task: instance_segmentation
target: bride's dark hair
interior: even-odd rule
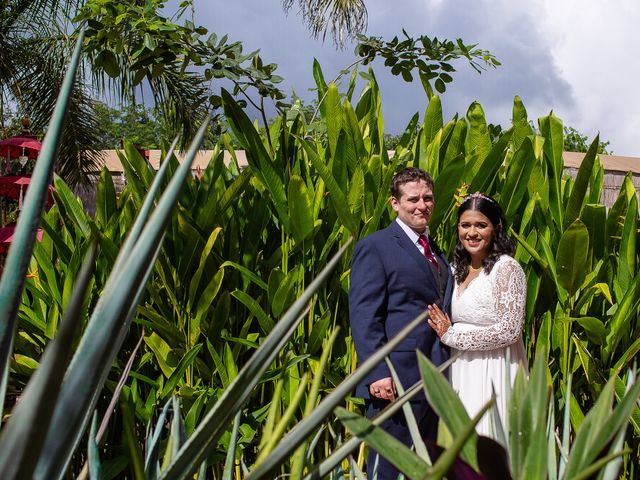
[[[482,262],[482,267],[486,273],[489,273],[500,256],[504,254],[512,255],[516,246],[513,241],[507,234],[506,218],[500,205],[492,198],[479,192],[475,192],[464,199],[459,208],[457,214],[459,222],[463,213],[469,210],[474,210],[479,212],[486,216],[490,221],[493,227],[493,239],[489,248],[489,252]],[[458,284],[464,281],[468,274],[471,261],[470,255],[465,249],[459,239],[453,254],[454,275]]]

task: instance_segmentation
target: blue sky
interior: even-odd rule
[[[592,138],[599,131],[602,139],[610,141],[614,154],[640,157],[640,100],[636,88],[640,66],[635,54],[640,46],[640,39],[635,33],[640,16],[640,3],[633,0],[592,0],[588,2],[541,0],[518,2],[503,0],[365,0],[369,15],[367,34],[389,39],[405,30],[412,36],[426,35],[452,39],[461,38],[467,43],[478,43],[481,48],[490,50],[502,63],[501,67],[478,74],[463,62],[456,64],[458,71],[442,99],[446,120],[458,113],[463,116],[473,101],[481,102],[489,123],[509,125],[514,95],[520,96],[532,120],[552,111],[566,123]],[[314,99],[312,65],[314,57],[321,63],[326,79],[332,78],[355,59],[353,43],[338,51],[329,38],[324,42],[311,38],[295,7],[285,16],[279,0],[239,0],[231,2],[195,0],[195,22],[220,35],[228,33],[230,40],[242,40],[246,52],[259,48],[264,61],[279,64],[277,73],[286,79],[282,88],[288,93],[294,91],[305,100]],[[391,75],[382,64],[373,64],[381,88],[386,131],[399,134],[416,112],[423,114],[428,101],[418,81],[411,84]]]

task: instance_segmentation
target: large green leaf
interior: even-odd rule
[[[236,136],[245,149],[246,156],[253,173],[268,190],[272,198],[272,203],[278,214],[280,220],[288,230],[290,221],[287,210],[287,201],[285,188],[282,178],[273,165],[273,161],[254,126],[232,96],[226,90],[222,89],[222,97],[226,116]]]
[[[465,166],[464,156],[458,156],[445,166],[443,170],[434,182],[434,196],[436,200],[435,206],[429,226],[434,231],[437,229],[453,205],[454,194],[460,185]]]
[[[474,176],[478,173],[480,166],[489,153],[492,149],[492,143],[488,132],[486,120],[484,112],[480,104],[475,101],[469,108],[467,112],[467,119],[469,123],[469,128],[467,132],[467,138],[465,144],[465,148],[468,155],[474,153],[477,155],[478,160],[472,171]]]
[[[500,198],[507,220],[512,221],[523,200],[526,193],[530,175],[536,162],[532,143],[530,138],[526,138],[509,163],[504,186]]]
[[[338,184],[323,160],[319,156],[312,146],[307,141],[301,140],[302,145],[309,159],[322,178],[330,194],[330,198],[333,205],[340,220],[353,235],[357,234],[357,227],[358,223],[349,210],[349,204],[346,196]]]
[[[560,238],[556,259],[556,270],[559,283],[572,297],[577,291],[584,281],[590,268],[588,260],[589,246],[589,234],[585,225],[578,219],[573,222],[565,231]]]
[[[580,215],[587,191],[594,164],[597,154],[599,143],[599,136],[597,135],[589,148],[582,161],[574,183],[564,217],[564,228],[568,228]]]
[[[300,243],[312,234],[314,227],[314,222],[312,205],[310,195],[303,179],[299,175],[294,175],[289,179],[288,192],[288,198],[289,216],[291,219],[291,227],[295,241]]]
[[[343,120],[342,108],[340,104],[340,95],[337,87],[334,83],[330,83],[327,90],[324,100],[320,107],[320,110],[326,123],[328,144],[330,153],[335,154],[339,135],[342,128]]]
[[[544,154],[544,158],[547,164],[549,175],[549,208],[551,216],[557,228],[561,228],[564,209],[562,203],[562,179],[564,174],[563,167],[564,133],[562,121],[552,113],[548,116],[539,118],[538,122],[541,134],[544,138],[544,143],[543,148]]]
[[[424,136],[423,138],[427,145],[431,144],[437,134],[443,127],[443,115],[441,101],[439,95],[433,95],[429,100],[428,106],[425,115],[423,125]]]
[[[637,245],[638,227],[638,203],[635,195],[633,195],[629,204],[625,217],[617,260],[618,266],[616,282],[622,289],[626,290],[631,283],[636,272]]]

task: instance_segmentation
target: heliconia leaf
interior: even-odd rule
[[[588,263],[589,243],[589,234],[585,225],[578,218],[565,230],[560,239],[556,259],[556,270],[559,283],[571,296],[577,291],[584,281],[590,267]]]
[[[434,231],[437,229],[447,214],[454,205],[453,201],[456,190],[460,185],[465,166],[465,161],[463,156],[459,156],[446,164],[443,171],[439,174],[434,183],[434,188],[435,206],[429,226]]]
[[[211,233],[202,251],[198,268],[189,283],[189,294],[188,307],[193,306],[196,300],[196,295],[200,288],[200,280],[205,269],[212,250],[219,236],[222,231],[222,227],[215,227]]]
[[[278,214],[280,220],[287,229],[289,227],[290,219],[287,212],[287,201],[285,187],[281,178],[273,166],[273,161],[256,129],[247,116],[228,91],[222,88],[222,95],[225,113],[231,127],[239,142],[244,146],[247,160],[254,175],[268,190],[272,198],[272,203]]]
[[[272,330],[275,323],[267,313],[263,310],[258,301],[245,292],[236,289],[232,294],[233,297],[238,299],[256,318],[264,334],[268,334]]]
[[[327,90],[327,86],[320,64],[315,57],[314,59],[313,64],[313,76],[316,83],[318,90],[318,102],[321,102]]]
[[[323,180],[330,194],[330,198],[333,205],[340,220],[344,225],[353,235],[357,235],[357,227],[358,223],[349,210],[348,201],[344,192],[342,191],[324,162],[318,155],[311,145],[307,141],[301,140],[302,145],[309,159]]]
[[[526,193],[530,175],[535,164],[535,158],[533,150],[533,146],[530,138],[526,138],[519,149],[510,161],[507,169],[505,183],[500,198],[507,220],[511,221],[523,200]]]
[[[563,167],[564,133],[562,121],[552,113],[548,116],[539,118],[538,122],[540,131],[545,140],[543,147],[544,157],[549,175],[549,208],[551,217],[558,229],[562,227],[562,223],[564,211],[562,200],[562,189]]]
[[[628,172],[623,182],[618,195],[614,203],[609,209],[606,224],[606,233],[607,249],[610,253],[614,251],[614,246],[617,245],[621,236],[621,231],[624,224],[624,217],[627,211],[630,200],[635,193],[635,189],[631,180],[631,172]]]
[[[443,115],[441,101],[440,97],[437,95],[433,95],[430,99],[425,113],[423,125],[424,139],[427,145],[431,144],[439,130],[440,131],[443,127]]]
[[[526,137],[528,137],[534,133],[528,120],[527,113],[522,101],[519,96],[516,95],[514,99],[512,111],[512,126],[513,132],[511,137],[511,141],[513,145],[513,149],[517,151]]]
[[[470,185],[469,192],[479,191],[483,192],[487,192],[495,181],[497,174],[505,159],[506,151],[511,135],[510,130],[500,137],[484,160],[480,162],[475,162],[479,165],[469,165],[465,172],[465,181]]]
[[[469,107],[467,114],[467,118],[469,125],[465,147],[467,154],[476,153],[478,159],[477,166],[473,168],[473,175],[477,174],[481,164],[492,149],[492,144],[488,132],[484,111],[479,103],[475,102]]]
[[[605,239],[606,229],[602,227],[606,224],[606,220],[607,216],[606,207],[602,205],[586,204],[583,210],[581,218],[587,228],[589,235],[589,247],[595,260],[598,260],[604,257],[605,253],[606,237]]]
[[[37,231],[51,181],[55,162],[57,158],[65,117],[75,81],[75,74],[79,64],[84,36],[84,29],[79,35],[53,111],[47,132],[43,140],[42,147],[31,177],[29,187],[24,198],[23,206],[14,231],[13,239],[3,266],[3,274],[0,280],[0,413],[3,410],[10,358],[13,348],[13,342],[19,306],[27,272],[36,239]]]
[[[340,103],[340,94],[336,85],[332,81],[329,85],[323,102],[320,107],[320,110],[326,123],[328,144],[330,153],[334,154],[336,151],[336,146],[338,142],[338,137],[343,125],[343,120],[342,107]]]
[[[100,175],[96,190],[96,223],[104,228],[109,222],[109,221],[116,210],[116,193],[111,174],[106,167],[100,172]]]
[[[302,178],[298,175],[294,175],[289,179],[288,190],[288,199],[289,215],[291,219],[291,228],[293,236],[297,243],[300,243],[306,239],[313,233],[314,225],[313,211],[310,196],[307,188]]]
[[[632,283],[634,275],[636,271],[636,256],[638,229],[638,205],[636,196],[633,195],[629,204],[625,217],[617,260],[618,265],[617,276],[618,283],[622,288],[626,288]]]
[[[597,135],[590,146],[582,161],[579,169],[569,198],[569,202],[566,208],[564,218],[564,228],[568,228],[580,215],[587,191],[594,164],[596,157],[599,144],[599,136]]]

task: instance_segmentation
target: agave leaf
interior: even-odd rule
[[[235,461],[235,454],[237,443],[241,416],[243,412],[239,409],[234,419],[234,421],[226,457],[225,462],[224,468],[222,476],[222,480],[234,480],[233,472]],[[204,476],[201,478],[205,478]]]
[[[418,363],[423,381],[424,388],[427,399],[432,406],[434,410],[442,420],[453,437],[455,439],[464,432],[471,420],[458,396],[453,389],[447,380],[429,360],[420,352],[418,352]],[[476,445],[477,437],[472,430],[473,435],[469,439],[462,447],[461,455],[464,460],[475,469],[477,469]]]
[[[428,465],[432,464],[425,444],[420,433],[416,419],[412,409],[410,405],[405,403],[403,406],[403,411],[415,451],[419,458],[423,459]],[[397,395],[400,396],[404,395],[405,391],[398,376],[396,371],[388,357],[385,360],[390,372],[397,390]]]
[[[336,468],[344,458],[348,456],[356,450],[362,441],[356,437],[351,437],[334,450],[331,455],[324,460],[309,474],[303,480],[319,479],[323,478]],[[408,389],[393,402],[388,405],[371,421],[375,425],[379,425],[386,420],[394,415],[409,401],[417,395],[421,394],[423,390],[421,380]],[[440,372],[445,371],[455,359],[455,356],[443,364],[437,367]]]
[[[324,398],[311,414],[296,425],[282,440],[267,459],[248,474],[245,480],[262,478],[267,475],[275,468],[296,448],[306,439],[317,426],[323,422],[334,408],[349,394],[353,391],[358,383],[363,380],[370,371],[374,368],[421,322],[426,318],[426,312],[417,317],[404,328],[400,332],[368,359],[333,390],[329,395]]]
[[[91,280],[95,261],[95,245],[92,245],[86,255],[71,298],[66,308],[57,334],[48,346],[40,361],[40,365],[31,378],[22,395],[20,402],[14,407],[11,417],[2,430],[0,437],[0,469],[3,473],[3,478],[31,478],[44,443],[65,371],[71,357],[70,347],[78,327],[83,319],[81,314],[88,286]]]
[[[304,414],[306,416],[311,414],[317,403],[319,396],[320,388],[333,346],[340,332],[340,328],[336,327],[329,338],[322,353],[319,364],[315,370],[312,384],[306,402]],[[291,470],[293,478],[301,479],[304,467],[304,458],[306,445],[302,444],[298,449],[295,454]],[[319,438],[317,435],[315,441]],[[312,451],[313,447],[308,450]],[[322,429],[320,429],[319,434]]]
[[[47,133],[44,137],[41,150],[32,175],[29,187],[24,198],[23,207],[14,231],[12,243],[4,263],[2,276],[0,280],[0,412],[3,412],[10,356],[13,349],[13,340],[19,307],[28,267],[33,251],[37,231],[51,180],[64,125],[64,121],[75,79],[75,74],[79,63],[84,36],[84,29],[79,35],[53,112]]]
[[[101,477],[101,468],[99,451],[96,438],[97,430],[97,412],[94,412],[90,433],[88,439],[88,445],[87,450],[88,456],[89,476],[91,480],[99,480]]]
[[[486,413],[495,404],[495,397],[491,397],[489,401],[483,407],[474,418],[467,422],[455,437],[450,447],[441,454],[429,472],[436,478],[443,478],[452,467],[471,438],[475,438],[475,427]]]
[[[159,469],[158,461],[160,454],[160,440],[164,424],[170,408],[172,405],[173,396],[166,401],[156,423],[156,427],[152,428],[150,422],[147,431],[145,450],[145,477],[150,480],[154,480],[158,477]]]
[[[208,455],[226,429],[231,419],[237,412],[261,377],[295,329],[305,314],[299,315],[318,289],[338,263],[348,244],[347,242],[308,287],[276,325],[234,380],[224,391],[222,395],[216,403],[209,411],[180,451],[166,471],[162,472],[162,479],[175,479],[190,475],[194,472],[197,467]]]
[[[610,321],[608,326],[609,333],[607,334],[605,346],[603,352],[603,358],[604,362],[608,362],[611,358],[615,350],[622,339],[628,333],[628,319],[633,317],[638,305],[640,301],[640,271],[636,276],[633,282],[626,291]]]
[[[208,120],[203,124],[190,147],[184,162],[174,176],[160,200],[153,214],[145,226],[138,225],[146,220],[146,205],[154,203],[148,197],[138,218],[122,248],[115,265],[67,372],[55,410],[51,429],[37,467],[36,478],[54,479],[61,475],[86,426],[100,391],[109,372],[112,361],[124,339],[133,314],[159,251],[166,227],[185,180],[190,173],[190,168],[208,125]],[[148,192],[150,196],[155,194],[156,180]]]
[[[589,412],[577,433],[572,446],[565,472],[565,478],[575,478],[578,474],[591,465],[602,451],[613,438],[622,426],[627,422],[640,394],[640,382],[635,381],[615,408],[611,411],[611,407],[614,391],[615,377],[612,377],[605,386],[593,407]]]
[[[566,228],[574,222],[580,215],[595,161],[599,144],[599,135],[596,135],[582,161],[574,184],[571,193],[564,217],[564,227]]]
[[[414,480],[419,480],[424,478],[430,466],[408,447],[380,427],[373,425],[371,421],[353,412],[351,412],[341,407],[337,407],[335,411],[338,418],[356,435],[377,451],[382,455],[408,478]]]

